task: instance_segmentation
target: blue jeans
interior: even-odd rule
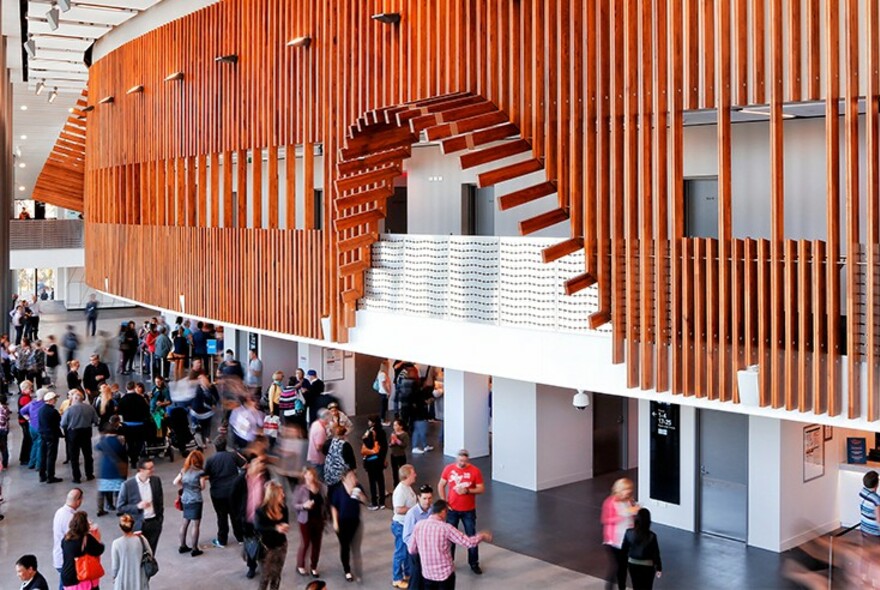
[[[403,528],[403,524],[392,520],[391,525],[391,531],[394,537],[394,547],[392,571],[392,580],[396,582],[400,581],[409,576],[410,572],[407,547],[402,538]]]
[[[41,454],[41,437],[40,433],[32,428],[30,428],[30,432],[32,440],[32,445],[28,465],[29,468],[39,469],[42,459]]]
[[[462,522],[466,536],[472,536],[476,534],[476,514],[475,510],[467,511],[456,511],[449,508],[447,515],[447,522],[457,528],[459,523]],[[479,564],[478,547],[468,548],[468,562],[471,567]],[[451,553],[454,559],[455,545],[451,545]]]
[[[424,449],[427,444],[427,438],[428,422],[425,420],[418,420],[413,423],[412,443],[414,448]]]

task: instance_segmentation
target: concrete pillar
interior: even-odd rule
[[[468,448],[471,458],[488,456],[490,451],[489,438],[488,376],[449,369],[444,370],[444,455],[455,456],[459,449]]]
[[[530,490],[537,491],[592,478],[592,409],[576,410],[571,402],[575,390],[496,377],[493,382],[493,479]]]

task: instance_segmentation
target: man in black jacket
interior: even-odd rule
[[[22,583],[21,590],[49,590],[48,583],[42,574],[38,572],[38,565],[36,556],[27,553],[17,560],[16,565],[16,572]]]
[[[122,418],[128,455],[132,468],[136,467],[145,441],[147,428],[153,423],[148,402],[145,397],[136,391],[134,381],[129,381],[126,386],[127,392],[119,401],[118,412]]]
[[[57,483],[63,480],[55,477],[55,466],[57,459],[59,441],[62,435],[60,424],[61,416],[55,407],[57,400],[57,394],[50,390],[43,398],[44,404],[40,409],[39,418],[40,425],[41,445],[43,460],[40,465],[40,481],[47,483]]]
[[[105,363],[101,362],[98,354],[92,354],[90,358],[90,364],[84,369],[83,378],[83,386],[86,390],[89,396],[89,400],[93,400],[99,394],[99,386],[103,384],[111,375],[109,367]]]
[[[162,483],[158,476],[153,475],[154,463],[151,459],[143,459],[138,462],[138,470],[136,475],[124,482],[118,496],[116,506],[118,516],[128,512],[135,520],[135,531],[141,531],[155,555],[159,538],[161,534],[164,517],[164,505]]]

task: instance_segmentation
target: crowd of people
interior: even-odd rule
[[[178,453],[185,458],[172,483],[179,493],[170,503],[179,511],[178,553],[203,556],[200,534],[205,501],[209,498],[217,519],[217,535],[210,543],[222,549],[233,540],[241,544],[247,578],[259,578],[259,588],[280,588],[292,523],[299,532],[296,572],[309,580],[310,588],[322,588],[319,571],[324,530],[331,526],[339,542],[339,562],[346,581],[361,577],[360,540],[363,533],[362,510],[390,510],[391,584],[399,588],[454,588],[454,543],[467,547],[470,570],[481,575],[477,546],[492,535],[476,531],[476,497],[485,491],[482,475],[463,448],[435,485],[416,485],[418,475],[406,456],[432,451],[427,439],[427,421],[442,416],[442,371],[430,367],[424,376],[413,363],[383,361],[374,381],[378,411],[360,434],[314,370],[298,370],[288,379],[278,370],[268,387],[261,387],[263,366],[254,350],[243,365],[228,350],[220,359],[208,354],[207,340],[222,341],[222,331],[180,319],[171,327],[158,317],[137,330],[133,321],[121,325],[118,337],[119,360],[112,369],[99,350],[91,355],[82,373],[77,355],[81,341],[70,327],[60,343],[69,366],[65,380],[45,365],[32,371],[17,365],[26,336],[18,346],[4,338],[1,349],[5,350],[0,418],[12,419],[6,394],[15,389],[15,413],[21,430],[20,469],[32,469],[46,485],[62,482],[57,469],[61,448],[74,485],[53,521],[53,564],[63,589],[88,590],[109,575],[116,589],[146,588],[162,561],[155,558],[167,515],[162,481],[154,471],[156,459]],[[101,566],[105,548],[100,529],[83,508],[86,493],[80,485],[95,479],[95,517],[117,514],[119,531],[111,544],[108,572]],[[33,555],[23,555],[16,566],[24,588],[41,588],[47,585]],[[3,467],[8,469],[8,437],[3,435]],[[49,338],[55,358],[63,354],[53,336]],[[368,474],[366,486],[358,481],[358,465]],[[393,489],[385,491],[390,461]],[[138,372],[151,380],[146,383],[133,378]],[[96,327],[89,321],[87,340]]]

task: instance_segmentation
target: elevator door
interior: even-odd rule
[[[699,455],[700,527],[702,532],[742,541],[747,540],[748,454],[748,439],[749,431],[748,416],[726,412],[703,410],[700,414],[700,451]]]

